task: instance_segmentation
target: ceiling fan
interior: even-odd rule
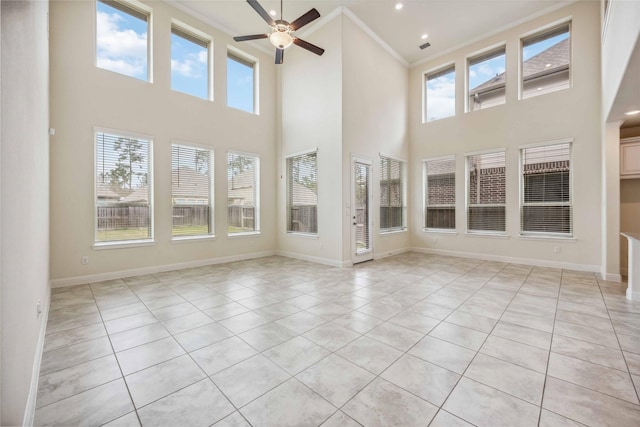
[[[318,55],[322,55],[325,50],[294,36],[292,33],[320,17],[319,12],[314,8],[310,10],[292,22],[290,23],[282,19],[282,0],[281,1],[281,13],[280,20],[274,20],[266,10],[259,4],[257,0],[246,0],[249,4],[267,23],[271,28],[271,32],[267,34],[259,34],[233,37],[238,42],[259,39],[268,38],[272,45],[276,47],[275,60],[275,64],[282,64],[284,57],[284,50],[292,44],[294,44]]]

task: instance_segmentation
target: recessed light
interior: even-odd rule
[[[401,10],[403,8],[403,4],[401,3],[396,3],[395,5],[395,9],[397,10]]]
[[[544,66],[547,68],[551,67],[553,65],[550,63],[548,63]]]
[[[424,33],[426,34],[422,34],[421,37],[421,39],[424,40],[428,38],[428,34]]]
[[[537,91],[541,91],[542,89],[542,87],[538,87],[537,90]]]
[[[640,114],[640,110],[631,110],[633,111],[629,111],[625,113],[625,115],[629,115],[630,116]]]
[[[272,10],[269,12],[271,16],[276,16],[277,12],[274,10]]]

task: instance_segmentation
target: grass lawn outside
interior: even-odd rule
[[[98,230],[97,235],[97,241],[100,242],[121,241],[134,240],[151,239],[149,228],[128,228],[126,229],[104,230]]]

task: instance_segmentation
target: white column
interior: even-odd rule
[[[627,238],[629,247],[628,256],[628,287],[626,291],[626,298],[630,300],[640,300],[640,233],[636,232],[624,232],[620,234]]]

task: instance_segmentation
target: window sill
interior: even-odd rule
[[[380,230],[380,234],[383,235],[387,235],[398,234],[407,233],[408,231],[408,229],[406,227],[405,229],[395,230]]]
[[[304,238],[308,239],[312,239],[316,240],[319,239],[319,235],[318,234],[314,234],[297,232],[287,232],[287,234],[288,236]]]
[[[153,240],[134,240],[130,241],[106,242],[97,242],[92,246],[94,250],[105,250],[114,249],[129,248],[140,247],[153,246],[157,243]]]
[[[511,237],[508,234],[504,233],[492,233],[488,232],[484,233],[480,232],[465,232],[465,237],[482,238],[508,239]]]
[[[455,229],[450,230],[446,229],[433,229],[423,228],[422,231],[427,234],[438,234],[451,235],[455,235],[459,234],[455,231]]]
[[[230,239],[238,238],[253,237],[262,235],[260,231],[253,231],[251,232],[243,232],[227,234],[227,238],[232,238]]]
[[[216,235],[201,235],[197,236],[180,236],[172,237],[171,242],[172,243],[187,243],[199,241],[212,241],[216,239]]]
[[[521,234],[517,236],[518,239],[527,240],[531,240],[536,241],[534,240],[545,241],[554,241],[572,243],[576,243],[577,241],[576,237],[568,236],[564,237],[562,236],[540,235],[525,235]]]

